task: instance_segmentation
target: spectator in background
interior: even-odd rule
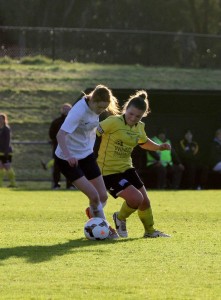
[[[213,140],[210,151],[209,163],[211,170],[220,174],[221,174],[221,128],[216,130],[214,139]]]
[[[70,103],[64,103],[61,108],[61,113],[60,117],[57,118],[52,121],[50,125],[49,132],[49,136],[51,141],[52,149],[52,157],[54,160],[55,155],[55,151],[57,147],[57,139],[56,137],[58,132],[66,117],[70,110],[71,110],[72,106]],[[49,161],[48,167],[52,166],[52,189],[60,189],[60,182],[61,174],[60,169],[55,159],[54,161]],[[69,189],[74,189],[75,187],[66,178],[66,188]]]
[[[195,189],[197,186],[197,176],[200,171],[199,168],[200,167],[199,162],[199,146],[197,142],[193,140],[193,135],[192,131],[189,129],[184,132],[184,136],[182,140],[181,139],[178,145],[177,150],[177,151],[181,160],[183,165],[184,165],[185,169],[183,173],[182,184],[181,183],[182,188],[187,189]]]
[[[11,165],[12,159],[11,135],[11,130],[8,124],[8,119],[6,114],[2,113],[0,113],[0,187],[2,186],[5,173],[6,173],[10,182],[9,187],[13,187],[12,188],[16,187],[15,177],[15,173]]]
[[[150,151],[147,152],[147,170],[151,177],[151,173],[156,179],[156,189],[172,189],[176,190],[180,188],[181,179],[184,168],[174,148],[171,146],[171,150],[159,151],[154,152]],[[163,129],[159,129],[157,135],[152,138],[155,143],[160,144],[166,143],[171,145],[170,140],[166,136],[166,131]]]

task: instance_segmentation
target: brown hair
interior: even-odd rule
[[[4,121],[5,125],[8,125],[8,119],[6,114],[4,113],[0,113],[0,117],[2,117]]]
[[[103,85],[97,85],[93,91],[88,95],[86,95],[94,98],[96,102],[102,102],[100,101],[109,102],[109,104],[106,110],[110,112],[111,114],[115,115],[120,114],[120,109],[118,104],[118,100],[114,97],[111,90],[105,86]]]
[[[150,112],[148,97],[148,95],[146,91],[145,90],[142,90],[138,91],[133,95],[130,96],[128,100],[124,105],[123,107],[123,111],[121,112],[125,113],[127,109],[131,106],[133,106],[140,110],[144,112],[144,117],[148,115]]]

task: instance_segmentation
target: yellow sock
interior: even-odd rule
[[[118,214],[118,219],[121,220],[126,220],[130,215],[136,211],[136,209],[131,208],[127,205],[126,201],[124,201],[120,210]]]
[[[8,177],[10,181],[10,185],[13,186],[14,186],[16,185],[15,180],[15,173],[13,168],[10,168],[7,172]]]
[[[51,159],[51,161],[50,159],[46,165],[47,169],[49,169],[53,167],[54,165],[54,159]]]
[[[140,219],[143,224],[145,231],[145,232],[150,233],[154,232],[154,230],[155,230],[153,226],[154,224],[153,216],[151,207],[143,211],[139,210],[138,211],[138,215]]]
[[[0,169],[0,187],[2,187],[3,183],[4,176],[5,170],[4,169]]]

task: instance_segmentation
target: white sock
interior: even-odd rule
[[[92,217],[99,217],[103,219],[106,219],[103,211],[103,207],[101,203],[98,203],[100,204],[96,207],[98,208],[94,208],[90,206],[90,211],[92,215]]]
[[[107,202],[106,200],[105,202],[101,202],[103,208],[106,206]]]

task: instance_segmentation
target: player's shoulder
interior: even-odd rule
[[[108,116],[107,118],[100,122],[100,129],[101,127],[103,131],[104,130],[106,133],[109,132],[115,131],[120,128],[121,128],[123,124],[121,120],[121,117],[117,115],[110,115],[112,116]]]
[[[11,130],[10,126],[9,125],[5,125],[3,129],[5,132],[10,132]]]
[[[139,126],[145,127],[145,123],[144,122],[140,120],[138,123]]]
[[[56,125],[56,124],[61,122],[63,119],[63,117],[61,116],[58,117],[52,120],[51,125]]]
[[[76,112],[78,115],[84,115],[87,110],[88,110],[88,106],[85,100],[85,97],[82,98],[74,104],[68,114],[68,115],[71,114],[69,115],[75,114],[76,116]]]
[[[86,102],[85,97],[82,97],[82,98],[78,100],[78,101],[73,104],[75,105],[73,105],[71,110],[78,107],[86,107],[87,106]]]
[[[145,132],[145,123],[141,121],[140,120],[137,124],[137,126],[138,130],[142,130],[143,131],[144,130]]]

